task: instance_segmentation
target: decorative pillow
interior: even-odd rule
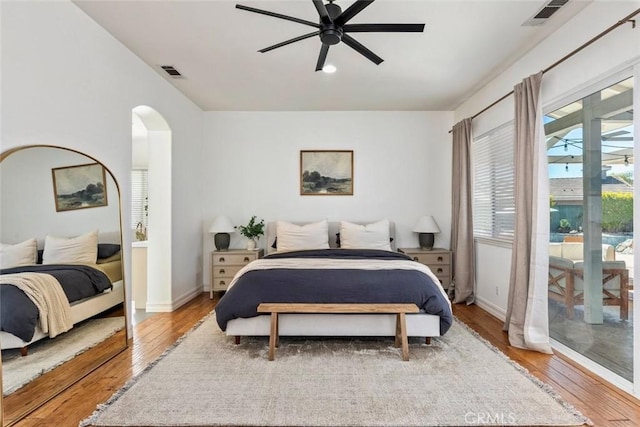
[[[300,250],[321,249],[329,249],[328,236],[328,220],[323,220],[318,222],[302,225],[298,225],[283,221],[278,221],[276,225],[277,251],[280,252]]]
[[[99,243],[97,250],[97,259],[104,259],[109,258],[119,253],[121,249],[120,244]]]
[[[103,264],[112,262],[116,261],[121,260],[121,252],[118,252],[113,255],[109,257],[103,258],[98,257],[97,261],[95,262],[98,264]]]
[[[377,222],[365,225],[354,224],[344,221],[340,221],[340,247],[346,249],[371,249],[386,250],[390,251],[389,221],[385,219]]]
[[[340,232],[336,233],[336,244],[339,249],[341,246],[340,237]],[[392,243],[394,239],[393,237],[390,237],[389,242]],[[274,248],[276,247],[274,246],[273,246]],[[275,241],[274,244],[275,246]]]
[[[37,258],[37,243],[36,239],[30,239],[17,244],[0,244],[0,268],[11,268],[20,266],[36,264]]]
[[[65,238],[55,237],[47,235],[45,239],[43,258],[43,264],[63,264],[86,263],[95,264],[97,260],[98,248],[98,230],[72,238]]]

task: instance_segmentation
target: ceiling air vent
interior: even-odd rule
[[[170,65],[162,65],[161,67],[167,74],[173,78],[180,78],[184,77],[182,75],[174,66]]]
[[[554,14],[570,0],[551,0],[544,5],[541,9],[536,12],[533,17],[529,19],[522,24],[524,26],[537,26],[542,25]]]

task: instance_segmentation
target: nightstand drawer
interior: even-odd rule
[[[226,278],[218,278],[214,279],[212,289],[216,291],[225,290],[226,290],[228,285],[232,282],[232,278],[228,278],[224,277]]]
[[[450,265],[440,265],[434,264],[432,263],[429,267],[433,273],[441,279],[444,278],[448,279],[450,276]]]
[[[243,266],[258,258],[256,254],[217,254],[217,253],[212,256],[212,261],[214,266],[227,265],[238,265]]]
[[[450,253],[435,253],[433,254],[422,253],[418,254],[409,254],[414,260],[427,265],[431,266],[440,264],[449,265],[451,262],[450,257]]]
[[[233,278],[235,275],[243,266],[221,265],[215,264],[213,267],[213,273],[214,277],[219,278],[225,277],[228,278]]]

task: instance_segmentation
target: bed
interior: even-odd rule
[[[74,325],[124,302],[124,288],[120,250],[119,245],[97,245],[101,248],[109,247],[108,253],[100,257],[100,251],[95,263],[42,264],[42,250],[38,255],[38,261],[31,265],[24,265],[0,270],[0,343],[2,349],[20,348],[23,356],[27,354],[29,345],[52,334],[45,333],[39,325],[40,314],[37,307],[23,291],[12,284],[12,275],[18,274],[26,283],[42,274],[48,280],[55,280],[60,284],[70,305],[69,318]],[[36,277],[30,274],[37,273]]]
[[[411,337],[437,337],[446,333],[452,322],[451,305],[437,278],[427,267],[396,251],[393,243],[395,228],[393,222],[383,221],[375,226],[385,228],[384,238],[387,243],[385,249],[363,243],[364,248],[345,247],[343,223],[327,223],[325,231],[327,247],[311,244],[311,249],[281,251],[277,222],[267,223],[267,257],[251,262],[238,273],[216,306],[216,320],[223,331],[229,336],[268,336],[270,332],[270,316],[257,313],[257,305],[264,302],[365,303],[415,303],[420,309],[420,313],[407,315],[407,335]],[[283,314],[280,319],[279,336],[395,336],[395,314]],[[344,243],[338,246],[340,239]]]

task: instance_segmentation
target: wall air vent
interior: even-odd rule
[[[542,25],[554,14],[570,0],[552,0],[545,3],[543,7],[536,12],[533,16],[522,24],[524,26],[537,26]]]
[[[180,78],[184,77],[182,75],[174,66],[170,65],[161,65],[160,67],[170,76],[173,78]]]

